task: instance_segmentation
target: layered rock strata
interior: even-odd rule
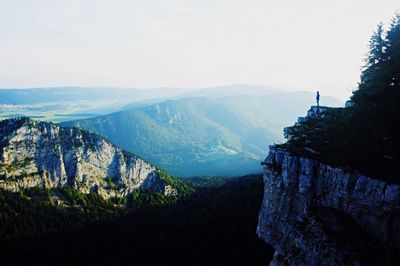
[[[400,246],[400,186],[355,173],[350,173],[338,168],[332,167],[310,159],[291,155],[286,151],[272,146],[268,156],[263,163],[265,188],[263,203],[259,215],[259,223],[257,229],[258,236],[274,247],[276,251],[272,265],[324,265],[365,264],[392,264],[396,259]]]

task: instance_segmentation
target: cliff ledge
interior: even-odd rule
[[[290,155],[287,151],[271,146],[269,154],[263,163],[265,188],[264,197],[259,215],[259,220],[257,231],[259,237],[274,247],[276,251],[271,265],[313,265],[374,264],[394,264],[400,245],[400,186],[354,173],[350,173],[338,168],[332,167],[311,159]]]

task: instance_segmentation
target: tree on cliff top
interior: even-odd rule
[[[381,157],[391,158],[398,155],[400,147],[399,143],[400,121],[400,12],[393,19],[389,29],[384,33],[382,24],[378,25],[377,30],[372,37],[370,43],[370,51],[366,61],[366,65],[362,72],[358,90],[353,93],[352,100],[356,105],[354,109],[353,121],[355,124],[355,129],[363,130],[366,135],[359,141],[365,141],[378,143]]]
[[[398,168],[400,164],[400,12],[393,19],[387,31],[384,30],[383,25],[379,24],[370,41],[370,49],[362,71],[358,88],[353,94],[351,99],[354,104],[353,108],[335,109],[329,109],[323,119],[310,119],[288,129],[290,133],[288,142],[281,146],[302,156],[317,157],[317,159],[326,163],[359,171],[364,174],[394,182],[399,183]],[[310,154],[310,149],[316,152]]]
[[[387,32],[384,32],[382,24],[379,24],[376,31],[371,38],[369,54],[366,59],[366,64],[361,74],[360,82],[357,90],[353,92],[352,101],[357,104],[360,108],[378,108],[385,113],[394,111],[399,108],[400,82],[400,12],[392,20],[392,22]]]

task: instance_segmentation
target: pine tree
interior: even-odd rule
[[[387,49],[386,54],[387,54],[386,58],[388,67],[390,71],[388,78],[390,78],[389,87],[397,88],[397,92],[400,88],[399,86],[400,80],[400,13],[398,13],[392,21],[391,25],[386,35]]]
[[[352,124],[356,132],[363,133],[355,141],[362,145],[368,145],[371,149],[367,150],[368,153],[375,153],[374,160],[382,160],[381,167],[396,169],[396,165],[399,159],[400,149],[400,140],[399,136],[400,132],[400,13],[394,17],[388,30],[385,33],[380,23],[370,42],[370,50],[366,62],[366,66],[362,72],[358,90],[353,93],[352,101],[356,103],[352,120]]]
[[[391,101],[387,102],[389,97],[393,97],[397,98],[399,92],[400,74],[400,12],[393,19],[389,29],[385,34],[384,32],[382,23],[378,25],[377,29],[371,38],[369,54],[366,60],[366,64],[362,72],[358,90],[354,92],[352,99],[355,103],[360,105],[361,107],[370,108],[378,107],[382,111],[382,109],[389,109]]]
[[[358,104],[365,104],[369,101],[370,97],[374,95],[381,86],[381,81],[380,79],[382,72],[383,65],[386,59],[386,54],[387,44],[384,38],[384,32],[382,23],[380,23],[371,38],[369,44],[369,51],[368,55],[366,59],[366,64],[362,72],[359,85],[359,89],[353,93],[352,101]]]
[[[367,63],[367,67],[373,67],[377,65],[383,61],[384,59],[384,55],[386,47],[386,43],[383,37],[384,33],[383,27],[383,23],[379,23],[375,32],[371,38],[369,46],[370,47],[369,54],[366,61]]]

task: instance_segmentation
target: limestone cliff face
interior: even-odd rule
[[[388,183],[358,174],[352,173],[305,158],[293,156],[287,152],[272,146],[268,156],[263,164],[265,188],[263,203],[259,215],[259,221],[257,233],[261,239],[274,246],[276,252],[271,265],[333,265],[356,264],[394,264],[396,253],[400,248],[400,186]]]
[[[126,196],[134,189],[141,188],[165,194],[173,194],[177,192],[160,177],[155,167],[136,156],[118,148],[102,137],[76,128],[62,128],[52,123],[40,122],[25,118],[0,121],[0,188],[16,191],[22,188],[28,188],[37,186],[52,187],[59,187],[69,185],[76,188],[85,193],[96,192],[105,197]]]

